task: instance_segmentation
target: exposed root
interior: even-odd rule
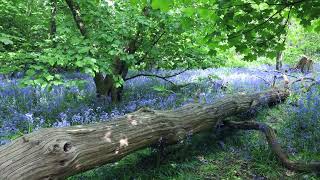
[[[270,147],[273,152],[278,158],[283,165],[287,168],[291,170],[297,171],[312,172],[320,172],[320,161],[304,162],[297,162],[290,160],[289,160],[288,156],[281,147],[280,143],[277,141],[275,131],[268,125],[264,123],[257,122],[251,121],[244,121],[240,122],[230,121],[225,121],[224,124],[225,126],[233,129],[250,130],[257,130],[263,132],[265,135],[268,143]]]

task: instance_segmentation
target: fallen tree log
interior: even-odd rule
[[[189,104],[178,109],[170,111],[162,111],[152,110],[144,108],[137,111],[115,119],[109,122],[99,123],[83,126],[82,125],[63,128],[49,128],[40,130],[23,136],[0,148],[0,180],[12,179],[14,180],[23,179],[60,179],[112,162],[114,162],[135,151],[161,142],[172,144],[180,141],[187,135],[210,129],[219,124],[225,118],[245,112],[251,109],[264,104],[272,105],[283,101],[289,94],[286,90],[275,90],[252,94],[241,94],[222,98],[211,105],[197,104]]]

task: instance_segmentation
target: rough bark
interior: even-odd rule
[[[63,128],[54,128],[42,129],[36,132],[25,135],[9,144],[0,148],[0,179],[6,180],[9,179],[17,180],[22,179],[62,179],[72,175],[78,173],[100,166],[104,164],[114,162],[135,151],[161,142],[172,144],[180,141],[187,135],[191,133],[193,134],[210,129],[217,125],[226,118],[241,113],[245,112],[262,104],[275,104],[284,100],[288,95],[288,91],[276,90],[272,90],[264,92],[246,95],[242,94],[222,98],[211,105],[195,104],[190,104],[182,107],[176,110],[168,111],[162,111],[143,109],[115,119],[111,121],[83,126],[78,126]]]

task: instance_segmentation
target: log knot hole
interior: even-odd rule
[[[69,152],[71,150],[72,146],[70,142],[66,142],[63,147],[64,152]]]
[[[72,144],[69,142],[64,143],[61,147],[61,144],[57,143],[56,143],[48,150],[52,153],[57,153],[62,151],[63,149],[63,152],[67,153],[68,152],[72,149]]]

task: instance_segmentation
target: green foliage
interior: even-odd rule
[[[304,0],[300,1],[284,3],[283,1],[271,0],[273,1],[245,1],[239,0],[225,1],[207,0],[196,2],[181,0],[175,0],[175,7],[171,10],[182,9],[182,11],[188,18],[192,17],[196,19],[200,18],[203,23],[207,23],[201,29],[204,35],[205,33],[204,42],[209,46],[211,54],[216,54],[217,49],[224,50],[235,46],[237,52],[240,52],[245,55],[244,59],[249,60],[255,59],[259,56],[267,56],[271,58],[275,57],[277,52],[284,50],[284,44],[282,43],[283,35],[285,35],[287,31],[287,26],[291,17],[297,18],[304,27],[310,26],[312,21],[319,18],[319,2],[306,3]]]
[[[318,21],[314,21],[311,25],[309,29],[306,29],[299,25],[297,21],[291,21],[290,30],[288,33],[288,39],[286,45],[286,49],[284,52],[285,61],[291,64],[296,64],[299,59],[300,59],[302,55],[306,55],[310,58],[315,61],[318,61],[320,58],[320,44],[318,43],[320,40],[319,32],[316,32],[315,30],[319,24],[319,19]]]
[[[171,6],[173,5],[173,1],[171,0],[153,0],[151,6],[153,7],[151,8],[158,9],[159,9],[163,11],[169,11]]]
[[[320,24],[319,18],[319,2],[315,1],[308,3],[301,1],[284,3],[277,0],[268,1],[242,0],[223,1],[209,0],[194,1],[178,0],[155,0],[151,1],[141,0],[122,1],[118,0],[113,2],[105,1],[74,1],[80,5],[80,12],[88,34],[86,39],[81,36],[76,26],[69,8],[64,1],[58,1],[58,13],[56,17],[57,32],[53,39],[49,37],[52,5],[46,1],[15,1],[0,0],[0,31],[0,73],[8,73],[16,71],[28,71],[24,84],[61,84],[61,80],[55,75],[65,71],[80,71],[94,76],[97,71],[106,74],[113,74],[111,66],[114,58],[118,57],[128,65],[129,69],[148,69],[157,68],[172,69],[185,67],[204,68],[215,66],[234,65],[242,66],[246,64],[240,60],[253,60],[260,56],[275,57],[276,53],[284,49],[283,39],[287,31],[287,26],[292,16],[301,25],[292,25],[306,27],[315,33],[309,33],[303,45],[294,30],[288,36],[292,43],[299,41],[299,50],[289,47],[287,59],[294,59],[301,53],[302,49],[310,49],[305,54],[313,54],[319,51],[318,46],[311,46],[318,36]],[[135,40],[137,50],[132,54],[124,51],[131,40]],[[115,73],[114,77],[119,86],[123,83]],[[300,27],[298,34],[307,34]]]

